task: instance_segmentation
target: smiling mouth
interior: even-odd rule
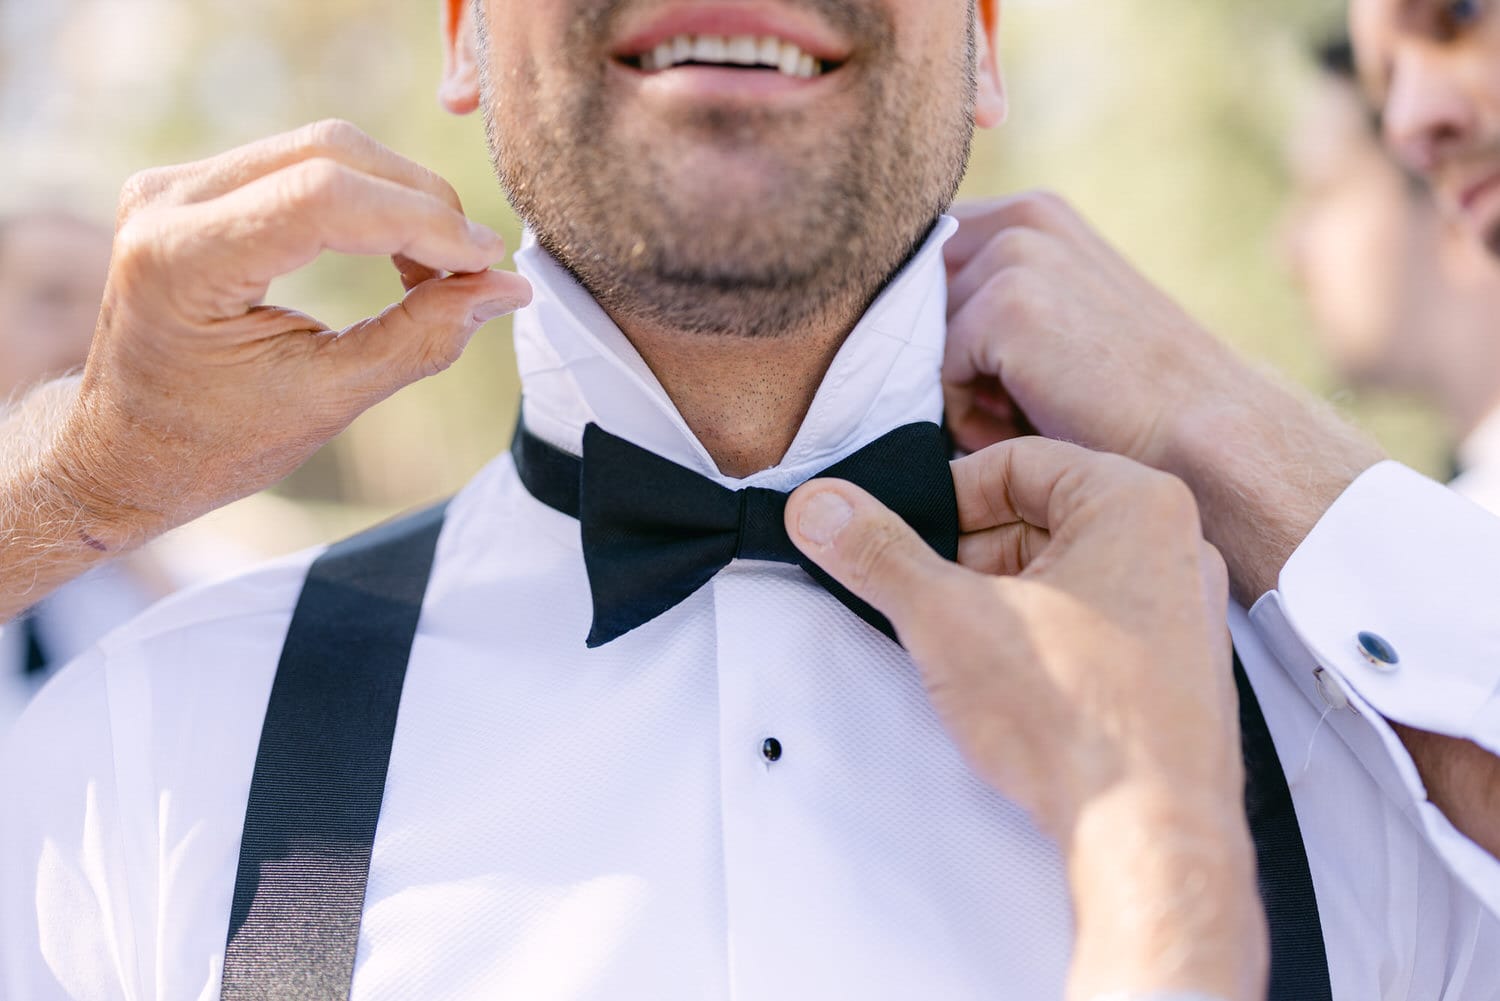
[[[794,79],[812,79],[836,70],[842,64],[818,58],[794,43],[772,36],[733,36],[680,34],[643,52],[618,56],[620,63],[650,75],[685,67],[706,67],[754,72],[774,72]]]

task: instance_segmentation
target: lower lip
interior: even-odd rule
[[[795,77],[771,70],[745,70],[699,66],[685,66],[661,71],[647,72],[613,62],[612,69],[644,94],[671,100],[710,102],[749,102],[762,103],[779,99],[811,97],[828,87],[838,70],[810,78]]]

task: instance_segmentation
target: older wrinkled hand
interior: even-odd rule
[[[432,172],[388,150],[345,122],[324,122],[193,164],[148,171],[131,179],[122,198],[113,259],[94,345],[48,474],[76,501],[99,545],[119,548],[277,481],[369,407],[405,385],[451,365],[480,324],[529,302],[529,284],[517,275],[489,269],[506,254],[499,235],[467,220],[452,186]],[[271,282],[328,251],[393,256],[408,294],[385,312],[338,332],[295,310],[261,304]]]

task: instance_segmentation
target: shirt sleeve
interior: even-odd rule
[[[121,834],[102,655],[95,650],[65,669],[40,693],[0,745],[0,903],[0,997],[38,1001],[128,1001],[137,997],[137,961],[129,924],[115,919],[131,907]]]
[[[1263,597],[1251,612],[1252,621],[1297,683],[1340,717],[1339,729],[1366,728],[1357,744],[1367,769],[1428,839],[1455,876],[1500,917],[1500,863],[1463,834],[1430,801],[1414,763],[1388,720],[1423,730],[1471,740],[1496,755],[1500,749],[1500,518],[1444,487],[1396,463],[1387,461],[1366,472],[1334,503],[1284,567],[1277,590]]]

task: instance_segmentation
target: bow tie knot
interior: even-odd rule
[[[794,546],[784,526],[787,493],[756,487],[733,490],[590,424],[585,430],[581,461],[554,448],[519,427],[512,451],[522,481],[536,498],[579,519],[583,551],[593,602],[594,618],[587,644],[598,647],[658,617],[692,595],[735,559],[769,561],[799,566],[859,616],[894,639],[894,631],[886,619],[823,572]],[[872,493],[915,528],[942,556],[956,560],[958,533],[957,509],[945,435],[936,424],[918,423],[896,429],[818,475],[851,481]]]
[[[789,495],[778,491],[750,486],[737,492],[740,507],[738,522],[738,543],[735,553],[735,559],[756,560],[793,564],[799,564],[804,557],[792,542],[785,528],[785,510]]]

